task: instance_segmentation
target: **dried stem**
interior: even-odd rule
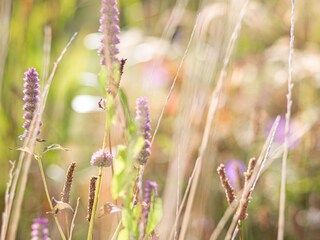
[[[11,188],[14,175],[15,163],[15,161],[9,161],[11,165],[11,168],[9,174],[9,179],[6,185],[5,198],[5,206],[4,210],[2,214],[2,218],[1,235],[1,240],[5,240],[5,236],[9,218],[9,208],[10,190]]]
[[[75,226],[75,220],[77,213],[79,205],[80,199],[80,197],[78,197],[76,206],[73,216],[72,221],[70,227],[70,233],[68,239],[69,240],[73,239],[72,238],[73,231]]]
[[[248,183],[244,188],[241,193],[244,194],[248,193],[252,187],[254,187],[257,181],[258,180],[264,166],[264,164],[269,154],[272,142],[273,142],[274,135],[278,126],[280,117],[277,117],[270,131],[267,139],[263,147],[258,160],[257,163],[257,167],[250,178],[249,182]],[[210,238],[210,240],[217,240],[222,230],[226,224],[229,218],[235,210],[230,205],[219,222],[216,228],[212,234]],[[238,215],[237,219],[233,220],[232,224],[234,224],[234,220],[235,221],[235,225],[233,227],[236,225],[239,218],[240,212],[240,205],[238,201],[236,208],[237,206]]]
[[[270,132],[267,140],[264,146],[257,162],[257,166],[249,181],[244,188],[243,193],[242,191],[242,196],[248,196],[249,192],[253,191],[262,171],[262,170],[267,159],[269,159],[270,150],[273,142],[274,136],[278,126],[280,119],[279,115],[276,119]],[[244,208],[244,204],[247,202],[245,197],[242,197],[239,205],[236,212],[233,217],[232,221],[226,235],[225,240],[231,239],[232,235],[237,224],[240,218],[241,212]]]
[[[294,42],[294,11],[295,9],[294,4],[294,0],[291,0],[291,17],[290,40],[290,46],[288,62],[288,83],[287,104],[287,108],[285,126],[284,151],[282,160],[281,177],[280,201],[279,206],[278,234],[277,239],[279,240],[283,240],[284,236],[285,213],[286,195],[286,176],[287,162],[289,147],[289,142],[290,122],[291,118],[292,96],[292,91],[293,85],[292,80],[293,64]]]
[[[185,51],[176,73],[173,81],[169,91],[167,95],[166,100],[163,106],[159,117],[157,123],[156,128],[155,128],[151,142],[151,146],[152,146],[156,135],[158,130],[160,126],[161,121],[163,117],[164,113],[165,110],[169,101],[174,88],[178,77],[182,68],[184,62],[188,53],[192,40],[194,36],[197,25],[198,19],[198,17],[195,24],[191,35]]]

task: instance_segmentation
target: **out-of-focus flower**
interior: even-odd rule
[[[232,187],[238,190],[239,190],[242,188],[242,184],[244,175],[243,175],[246,169],[246,167],[244,163],[242,161],[235,159],[236,160],[231,160],[228,162],[227,163],[225,169],[226,167],[226,175],[229,180]]]
[[[92,155],[90,163],[93,166],[104,167],[108,167],[112,165],[113,161],[113,157],[111,153],[107,150],[105,149],[101,149],[97,151]]]
[[[152,194],[153,191],[154,195],[154,201],[158,196],[158,186],[156,182],[151,181],[147,180],[145,184],[144,195],[144,201],[147,205],[144,209],[144,215],[145,219],[148,219],[148,215],[149,213]]]
[[[149,113],[150,113],[147,97],[142,97],[137,99],[136,104],[136,120],[139,126],[139,133],[144,137],[145,141],[145,143],[140,153],[139,152],[138,160],[141,164],[145,164],[151,154],[151,149],[150,151],[151,144],[149,140],[151,138],[151,134],[150,132],[151,130]]]
[[[38,103],[40,99],[39,98],[39,80],[38,76],[39,76],[35,68],[32,67],[32,68],[27,69],[29,70],[24,73],[25,74],[24,81],[24,92],[23,90],[24,95],[23,99],[24,103],[23,109],[25,112],[23,116],[25,120],[23,127],[25,130],[23,134],[24,135],[18,136],[21,140],[29,135],[29,129],[34,116],[35,111]],[[39,135],[40,133],[40,129],[37,134]],[[40,127],[42,125],[41,121],[40,123]]]
[[[274,140],[275,143],[279,144],[283,144],[285,140],[285,129],[286,121],[285,117],[281,117],[278,127],[275,133]],[[298,140],[293,141],[293,137],[294,125],[292,121],[291,121],[289,133],[289,148],[294,148],[298,146],[299,142]],[[267,137],[268,136],[273,124],[273,121],[271,121],[267,126],[265,133],[265,137]]]
[[[100,23],[99,32],[103,33],[102,34],[101,43],[100,49],[99,47],[98,53],[101,58],[100,65],[113,66],[116,64],[119,64],[119,59],[115,56],[120,52],[116,45],[120,42],[119,35],[120,30],[119,25],[119,16],[118,18],[119,12],[117,6],[117,0],[102,0]]]
[[[46,218],[35,218],[34,220],[33,218],[33,223],[31,227],[31,240],[50,240],[48,228],[48,219]]]

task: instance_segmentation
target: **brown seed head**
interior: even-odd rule
[[[63,189],[61,193],[61,201],[65,203],[69,203],[70,197],[71,188],[72,184],[74,171],[76,166],[76,162],[72,162],[69,166],[67,173],[66,178]]]
[[[98,178],[95,176],[93,176],[90,180],[89,194],[88,201],[88,206],[87,219],[90,223],[91,218],[93,205],[95,196],[96,186],[96,182]]]
[[[219,164],[221,165],[217,168],[217,172],[220,178],[221,183],[225,191],[226,197],[229,204],[231,205],[234,200],[236,200],[236,197],[235,192],[228,179],[226,175],[226,173],[225,166],[223,164]]]

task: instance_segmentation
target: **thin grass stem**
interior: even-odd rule
[[[277,240],[283,240],[284,236],[285,220],[285,216],[286,194],[286,179],[287,163],[289,148],[289,142],[290,122],[291,118],[292,96],[292,91],[293,85],[292,80],[293,64],[294,42],[294,13],[295,9],[294,0],[291,0],[291,17],[290,40],[289,54],[288,63],[288,82],[287,105],[287,109],[285,121],[285,130],[284,147],[284,151],[282,161],[281,176],[280,197],[279,208],[278,231]]]
[[[48,188],[47,184],[43,167],[42,163],[42,159],[41,157],[37,157],[36,159],[38,164],[41,176],[41,177],[43,184],[46,196],[50,207],[50,211],[53,215],[55,222],[60,234],[62,239],[65,240],[66,240],[66,238],[60,224],[56,215],[53,211],[53,207],[51,199]]]

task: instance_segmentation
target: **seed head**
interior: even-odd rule
[[[236,197],[235,192],[229,181],[229,180],[226,175],[226,173],[225,166],[223,164],[219,164],[221,165],[217,168],[217,172],[220,178],[221,184],[223,187],[224,188],[227,200],[230,205],[236,200]]]
[[[69,166],[67,173],[66,178],[64,185],[63,190],[61,193],[61,201],[65,203],[69,203],[71,187],[72,185],[74,171],[76,166],[76,162],[72,162]]]
[[[93,176],[90,180],[89,192],[88,203],[87,219],[90,223],[94,201],[96,189],[96,185],[97,177],[95,176]]]

